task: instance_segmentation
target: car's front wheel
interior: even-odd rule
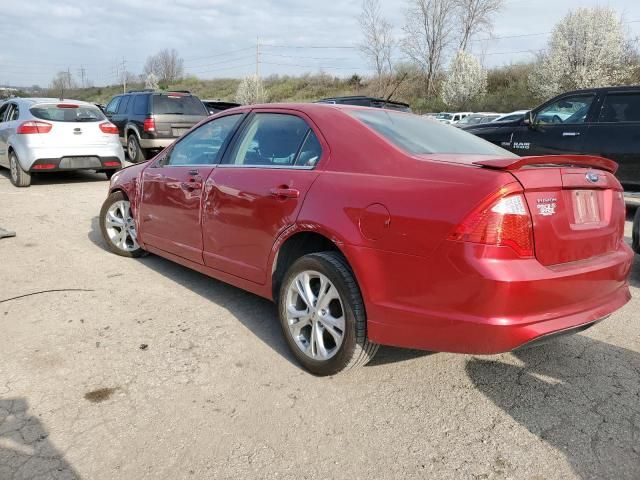
[[[305,368],[315,375],[329,375],[364,365],[370,361],[378,350],[378,345],[367,340],[365,309],[360,290],[351,269],[342,255],[336,252],[323,252],[306,255],[294,262],[287,272],[281,286],[279,297],[279,316],[286,340],[294,355]]]
[[[127,257],[141,257],[145,252],[139,245],[137,241],[137,231],[129,200],[122,192],[114,192],[108,196],[102,206],[100,214],[100,224],[102,235],[110,250],[119,255]]]
[[[10,180],[13,185],[17,187],[26,187],[30,186],[31,182],[31,174],[27,171],[23,170],[14,151],[9,154],[10,174]]]

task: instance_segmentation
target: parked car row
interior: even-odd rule
[[[523,110],[521,111],[515,111],[507,114],[503,114],[494,112],[461,112],[447,113],[449,112],[431,113],[425,114],[426,117],[433,118],[441,123],[454,125],[461,128],[468,127],[475,125],[496,122],[513,120],[513,119],[523,117],[527,110]]]

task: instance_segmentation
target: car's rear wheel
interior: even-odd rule
[[[110,250],[119,255],[127,257],[141,257],[145,252],[139,245],[137,241],[137,231],[134,219],[132,215],[130,202],[126,196],[121,192],[115,192],[108,196],[102,206],[100,214],[100,224],[102,235]]]
[[[130,133],[127,138],[127,153],[129,158],[131,162],[137,163],[144,162],[147,156],[147,152],[143,149],[141,147],[136,135],[134,133]]]
[[[31,182],[31,174],[23,169],[22,168],[14,151],[9,154],[10,172],[10,180],[13,185],[17,187],[26,187],[30,186]]]
[[[323,252],[306,255],[297,260],[288,270],[282,283],[279,298],[279,316],[286,340],[296,358],[307,370],[316,375],[330,375],[364,365],[370,361],[378,350],[378,345],[367,340],[365,309],[360,291],[352,271],[343,256],[336,252]]]

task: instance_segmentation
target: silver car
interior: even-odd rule
[[[0,166],[9,168],[11,182],[18,187],[26,187],[30,185],[32,172],[44,172],[87,169],[105,173],[109,179],[116,170],[121,168],[124,162],[124,152],[119,140],[117,127],[111,123],[97,106],[87,102],[49,98],[12,98],[0,104]]]

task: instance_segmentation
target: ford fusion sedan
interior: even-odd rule
[[[64,170],[82,170],[87,169],[105,173],[109,179],[114,171],[121,168],[124,160],[124,152],[119,142],[117,127],[108,121],[100,109],[93,104],[79,101],[44,98],[15,98],[0,104],[0,165],[10,169],[10,180],[16,187],[26,187],[30,185],[32,172],[40,173]]]
[[[101,231],[110,249],[121,256],[139,257],[148,251],[276,302],[285,339],[299,362],[314,374],[327,375],[368,363],[380,344],[437,351],[485,354],[505,352],[552,335],[577,332],[607,317],[630,299],[628,280],[633,253],[623,240],[625,212],[621,186],[614,176],[616,163],[597,157],[519,157],[465,132],[409,113],[355,106],[312,104],[271,105],[234,108],[204,121],[150,161],[121,170],[113,178],[100,214]]]

